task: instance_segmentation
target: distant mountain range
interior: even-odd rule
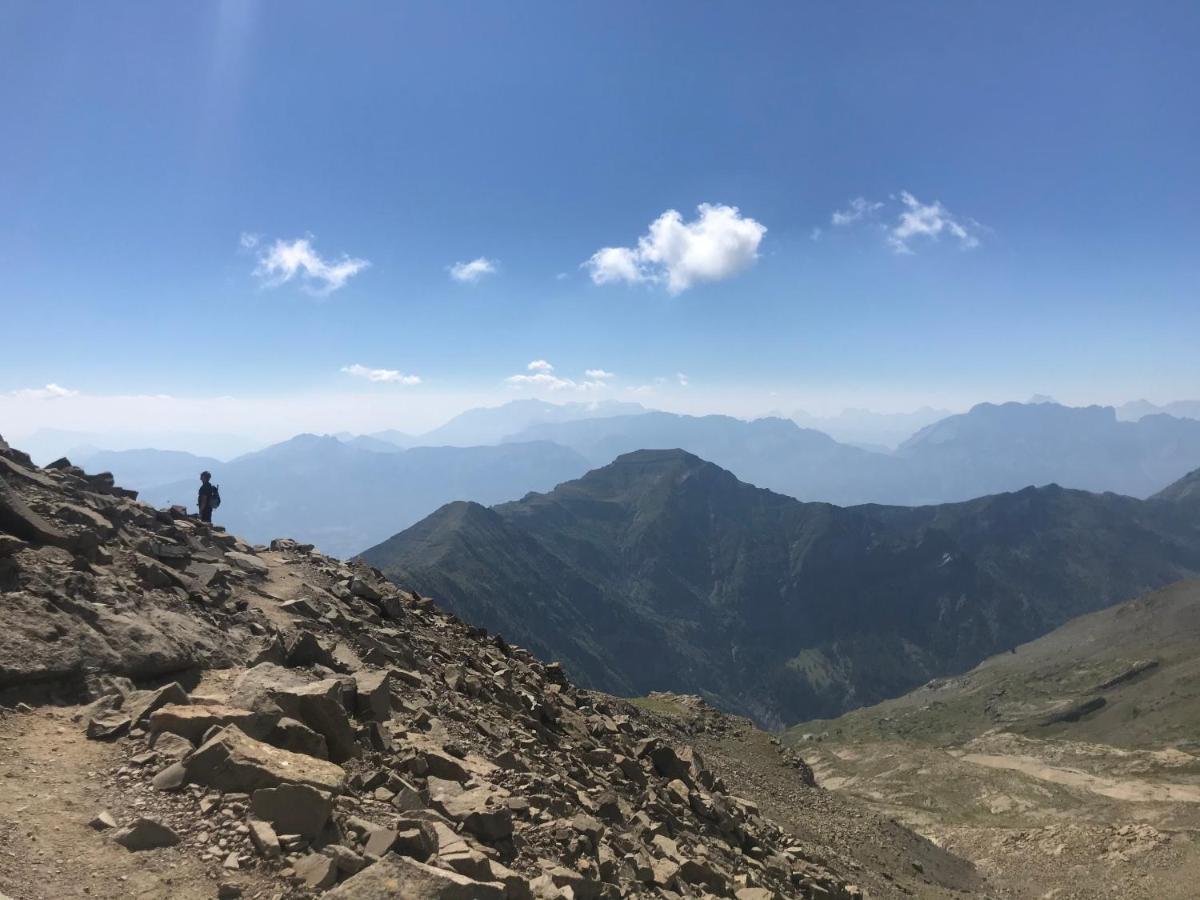
[[[895,413],[881,413],[866,409],[848,408],[833,416],[815,416],[803,410],[796,410],[790,416],[799,426],[824,432],[839,442],[884,451],[893,449],[920,429],[952,414],[949,410],[937,409],[927,406],[911,412]]]
[[[1200,465],[1200,421],[1163,415],[1147,416],[1136,422],[1121,422],[1112,407],[1068,407],[1050,403],[981,404],[966,413],[946,417],[920,430],[889,455],[839,443],[821,432],[801,428],[790,420],[774,418],[745,421],[724,416],[691,417],[662,412],[535,425],[510,437],[510,441],[549,440],[575,450],[596,467],[620,455],[640,449],[680,448],[726,468],[744,480],[803,500],[819,500],[845,505],[872,502],[908,505],[947,502],[1049,483],[1095,491],[1113,491],[1139,497],[1149,496]]]
[[[1148,415],[1163,414],[1184,418],[1200,419],[1200,400],[1188,400],[1171,402],[1164,405],[1156,405],[1143,399],[1126,403],[1116,407],[1118,418],[1124,421],[1136,421]]]
[[[345,443],[331,436],[304,435],[210,468],[224,498],[216,520],[250,540],[265,542],[282,535],[313,543],[329,554],[348,556],[419,519],[445,503],[465,496],[492,503],[517,497],[531,490],[547,489],[586,470],[586,462],[572,450],[546,442],[465,448],[419,448],[381,452]],[[135,479],[121,482],[142,489],[142,499],[157,505],[183,504],[195,509],[200,460],[187,460],[188,473],[172,483],[145,486]],[[125,466],[120,453],[110,467],[115,470]]]
[[[1150,501],[1048,486],[938,506],[913,508],[805,503],[740,482],[729,472],[681,450],[642,450],[552,490],[489,509],[476,503],[452,503],[362,555],[397,582],[431,595],[454,612],[542,654],[562,659],[575,678],[601,689],[632,695],[662,689],[699,694],[771,725],[830,715],[901,693],[935,676],[965,670],[987,656],[1043,634],[1067,619],[1200,572],[1200,522],[1193,496],[1172,488]]]
[[[543,490],[639,449],[683,449],[726,468],[743,480],[796,498],[850,505],[872,502],[905,505],[954,501],[1045,483],[1148,497],[1200,465],[1200,421],[1155,414],[1134,422],[1120,422],[1110,407],[1071,408],[1052,404],[981,405],[962,415],[949,416],[921,430],[890,454],[844,444],[781,417],[746,421],[724,416],[689,416],[652,411],[611,415],[630,404],[555,404],[521,400],[495,408],[469,411],[425,436],[389,432],[321,439],[306,435],[227,462],[174,450],[87,451],[73,460],[93,471],[111,470],[119,482],[142,491],[149,501],[194,504],[198,472],[211,470],[226,500],[217,518],[260,541],[286,532],[340,556],[356,553],[425,516],[450,500],[470,500],[487,504],[519,498],[531,490]],[[516,428],[501,444],[486,443],[467,453],[453,441],[490,439]],[[451,446],[420,443],[439,435]]]
[[[570,448],[584,456],[593,467],[604,465],[620,455],[643,449],[683,449],[732,471],[741,479],[796,497],[850,503],[884,500],[891,498],[901,467],[890,456],[839,443],[820,431],[800,428],[793,421],[781,418],[765,418],[749,421],[718,415],[697,417],[650,411],[642,414],[535,425],[510,437],[512,441],[547,440]]]
[[[640,403],[609,400],[555,404],[536,399],[522,399],[509,402],[496,407],[485,407],[468,410],[454,417],[442,426],[408,440],[407,446],[473,446],[499,443],[509,437],[541,423],[556,423],[603,417],[630,415],[647,412]],[[392,440],[385,431],[371,436],[385,440]]]
[[[1112,407],[1069,407],[1051,403],[1007,405],[980,404],[967,413],[945,418],[923,429],[900,446],[894,454],[910,474],[913,493],[907,498],[892,497],[892,502],[944,502],[1036,484],[1054,483],[1092,491],[1111,491],[1138,497],[1149,496],[1200,465],[1200,421],[1161,414],[1148,415],[1135,422],[1120,421]]]
[[[72,461],[92,472],[110,471],[118,484],[140,489],[162,485],[189,479],[197,483],[200,471],[219,471],[224,465],[221,460],[182,451],[146,449],[85,452],[72,457]]]

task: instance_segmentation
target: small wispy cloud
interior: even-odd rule
[[[670,392],[676,388],[688,388],[690,384],[690,378],[686,373],[677,372],[671,377],[661,375],[639,385],[632,385],[624,388],[626,393],[643,395]]]
[[[594,391],[608,388],[607,379],[614,378],[614,374],[601,369],[593,369],[585,370],[585,380],[577,380],[555,374],[555,367],[545,359],[536,359],[527,364],[526,372],[509,376],[504,381],[512,387],[539,388],[554,391],[574,390],[581,391]]]
[[[955,238],[963,249],[972,249],[979,246],[980,241],[975,232],[979,226],[972,220],[959,221],[938,201],[924,205],[908,191],[901,191],[899,198],[904,207],[896,224],[889,230],[888,243],[897,253],[908,254],[913,252],[911,244],[915,239],[926,238],[937,241],[944,232]]]
[[[19,389],[10,391],[8,395],[19,399],[34,400],[53,400],[77,396],[81,392],[62,387],[54,383],[50,383],[41,388],[31,388]]]
[[[377,368],[371,368],[358,364],[353,364],[342,367],[341,372],[376,383],[390,383],[406,385],[415,385],[421,383],[421,379],[418,375],[406,374],[396,370]]]
[[[313,247],[310,238],[299,238],[292,241],[276,240],[264,250],[260,249],[262,242],[260,236],[244,233],[240,237],[240,245],[246,250],[258,250],[257,265],[253,273],[263,287],[272,289],[297,279],[306,291],[318,296],[325,296],[341,288],[352,278],[370,265],[369,261],[344,255],[332,261],[322,258]]]
[[[698,206],[696,219],[686,223],[678,210],[668,210],[656,219],[634,247],[605,247],[597,251],[583,264],[595,284],[636,283],[664,284],[670,293],[677,294],[699,283],[726,279],[749,267],[758,257],[758,248],[767,230],[762,224],[741,214],[737,207],[704,203]]]
[[[575,383],[569,379],[560,378],[548,372],[540,372],[531,375],[521,374],[512,375],[505,379],[508,384],[515,387],[541,387],[556,391],[576,387]]]
[[[833,212],[831,216],[831,225],[838,227],[844,227],[874,216],[883,206],[883,202],[871,202],[860,196],[851,200],[846,209]]]
[[[452,279],[461,283],[476,283],[486,276],[497,273],[498,260],[491,260],[482,256],[467,262],[459,261],[448,267],[449,274]]]
[[[889,247],[898,254],[909,255],[914,254],[914,243],[923,240],[935,242],[945,235],[955,239],[963,250],[979,247],[980,241],[978,234],[985,229],[977,221],[954,216],[941,202],[923,203],[908,191],[903,191],[889,198],[892,207],[880,201],[870,201],[863,197],[853,198],[844,210],[835,211],[831,216],[831,225],[841,228],[868,224],[881,230]],[[819,236],[819,229],[814,229],[814,240]]]

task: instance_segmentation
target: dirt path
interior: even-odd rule
[[[128,807],[107,772],[123,763],[115,746],[86,739],[79,725],[70,721],[74,708],[42,707],[35,712],[0,716],[0,894],[19,900],[65,900],[69,898],[121,898],[125,900],[213,900],[222,880],[241,884],[247,897],[271,897],[265,886],[246,873],[223,873],[218,865],[208,868],[193,855],[174,848],[131,853],[86,824],[101,810],[108,809],[121,823],[139,814]]]
[[[963,761],[986,767],[1016,771],[1040,780],[1082,789],[1113,799],[1132,802],[1179,802],[1200,803],[1200,790],[1199,786],[1149,782],[1138,779],[1117,779],[1098,776],[1077,770],[1052,766],[1032,757],[994,754],[967,753],[960,756]]]

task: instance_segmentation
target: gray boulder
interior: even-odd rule
[[[140,851],[172,846],[180,842],[179,836],[171,829],[154,819],[143,817],[126,826],[119,829],[113,834],[113,841],[131,851]]]
[[[275,788],[266,788],[255,791],[252,796],[250,810],[253,817],[270,823],[277,833],[298,834],[310,839],[320,834],[332,813],[332,801],[330,795],[307,785],[299,784],[285,784]]]

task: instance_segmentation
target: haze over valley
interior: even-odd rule
[[[744,481],[797,499],[847,505],[870,503],[914,505],[945,503],[1046,484],[1146,498],[1189,473],[1200,459],[1200,420],[1155,412],[1130,421],[1110,407],[1071,408],[1050,402],[977,405],[967,412],[938,419],[905,438],[894,451],[866,449],[781,417],[743,420],[727,416],[691,416],[660,412],[624,402],[557,403],[528,399],[466,411],[423,435],[387,428],[368,434],[304,435],[225,461],[180,450],[100,450],[83,445],[69,454],[90,469],[109,471],[159,505],[192,504],[196,473],[208,468],[228,495],[239,497],[226,513],[229,526],[259,542],[285,532],[343,558],[353,556],[456,499],[490,505],[548,489],[638,449],[682,449],[727,469]]]

